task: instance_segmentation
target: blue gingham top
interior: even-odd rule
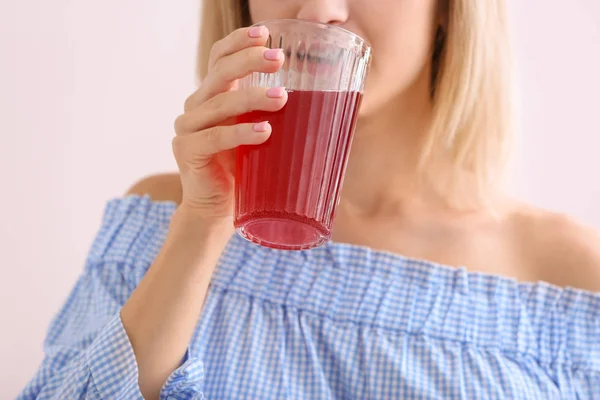
[[[308,252],[284,252],[260,248],[236,236],[230,242],[215,273],[204,310],[181,366],[173,373],[162,389],[161,399],[568,399],[600,399],[600,295],[578,290],[557,288],[544,283],[530,284],[484,274],[478,274],[356,246],[332,243]],[[135,358],[118,313],[162,246],[175,204],[151,202],[148,197],[130,197],[110,202],[81,277],[49,329],[45,345],[46,356],[37,374],[18,399],[140,399]]]

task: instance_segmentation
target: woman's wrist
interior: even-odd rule
[[[232,217],[214,218],[207,218],[181,205],[173,215],[167,236],[159,257],[168,260],[169,268],[177,267],[194,270],[198,267],[205,266],[215,266],[234,232]]]
[[[216,235],[221,234],[229,236],[233,233],[233,216],[217,217],[209,217],[191,207],[182,204],[174,212],[171,223],[171,228],[179,229],[182,228],[195,234],[204,235]]]

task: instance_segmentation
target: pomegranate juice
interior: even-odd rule
[[[267,143],[257,146],[243,146],[238,148],[236,158],[236,214],[235,225],[241,235],[254,242],[272,248],[295,250],[313,248],[327,241],[331,235],[331,228],[339,196],[362,94],[355,92],[325,91],[290,91],[287,105],[278,112],[253,112],[239,117],[239,122],[254,123],[268,120],[274,129]]]

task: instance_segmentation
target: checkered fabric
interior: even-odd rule
[[[572,289],[562,289],[542,283],[531,284],[410,259],[358,246],[332,243],[307,252],[286,252],[260,248],[236,236],[230,242],[215,273],[204,310],[183,363],[164,384],[161,399],[531,399],[600,399],[600,295]],[[135,357],[119,317],[119,310],[143,276],[161,247],[175,205],[153,202],[146,197],[129,197],[109,202],[102,225],[81,276],[61,311],[51,324],[45,344],[46,356],[38,372],[18,399],[140,399]]]

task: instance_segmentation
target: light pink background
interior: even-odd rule
[[[35,370],[42,357],[42,342],[46,327],[68,293],[83,265],[84,257],[99,224],[105,200],[122,194],[133,181],[147,174],[175,168],[170,149],[173,120],[180,111],[182,102],[194,88],[193,68],[198,18],[197,0],[160,1],[130,0],[77,1],[73,0],[0,0],[0,169],[2,194],[0,198],[0,324],[0,398],[13,398]],[[600,92],[600,3],[596,0],[513,0],[514,32],[519,67],[521,151],[517,163],[514,188],[523,197],[538,204],[570,213],[600,228],[600,152],[600,102],[597,97]]]

